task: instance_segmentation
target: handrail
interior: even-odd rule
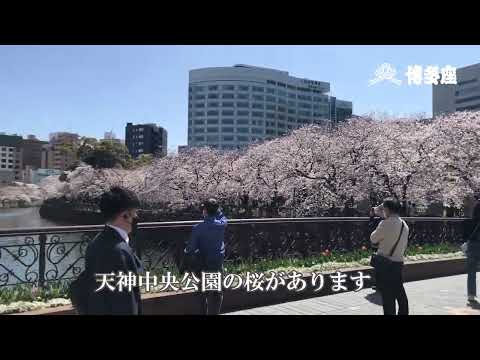
[[[337,222],[365,222],[369,221],[369,217],[308,217],[306,218],[267,218],[245,219],[228,219],[228,225],[244,225],[267,224],[290,223],[314,223]],[[80,226],[62,226],[48,227],[0,229],[0,238],[8,236],[36,235],[53,233],[53,234],[89,232],[97,232],[102,230],[105,225],[82,225]],[[147,222],[138,224],[138,229],[176,228],[188,228],[202,221],[174,221],[172,222]],[[428,222],[463,222],[469,218],[432,217],[404,217],[403,219],[409,222],[427,221]]]

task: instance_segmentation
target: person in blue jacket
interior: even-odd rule
[[[227,223],[227,219],[220,209],[217,200],[210,199],[203,203],[201,207],[204,219],[201,223],[197,224],[193,228],[191,239],[186,248],[185,253],[196,258],[197,268],[195,272],[201,277],[201,272],[208,273],[218,273],[223,274],[223,264],[225,252],[224,236]],[[200,300],[201,312],[205,315],[215,315],[220,313],[221,307],[223,300],[223,294],[220,287],[219,291],[215,290],[206,291],[200,294]]]

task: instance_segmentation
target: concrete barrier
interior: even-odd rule
[[[311,282],[312,273],[305,273],[302,278],[307,284],[306,288],[300,292],[289,291],[285,286],[281,287],[274,291],[256,292],[248,292],[244,289],[230,290],[225,290],[222,312],[225,313],[304,299],[335,294],[331,288],[332,283],[329,275],[336,273],[336,271],[323,273],[325,282],[322,291],[315,292]],[[190,315],[199,314],[198,293],[190,292],[172,292],[156,294],[147,294],[142,296],[144,315]],[[457,275],[465,273],[465,258],[454,258],[452,259],[436,260],[406,263],[404,269],[404,278],[406,282],[425,280],[434,278]],[[74,315],[75,313],[71,305],[21,313],[14,315]],[[354,276],[360,271],[367,275],[372,275],[372,268],[368,266],[354,269],[342,269],[341,272],[349,277]],[[353,283],[347,283],[348,291],[354,291],[355,287]],[[363,287],[370,287],[371,283],[368,279]]]

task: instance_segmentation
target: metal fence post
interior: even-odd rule
[[[45,234],[40,234],[39,237],[39,242],[40,240],[39,247],[39,278],[38,283],[39,287],[44,287],[45,280],[46,260],[46,252],[45,254],[47,235]]]

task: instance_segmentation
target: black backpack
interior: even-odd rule
[[[91,288],[91,279],[84,270],[69,286],[69,297],[71,301],[73,306],[79,315],[83,315],[88,313],[88,304],[89,296]]]

